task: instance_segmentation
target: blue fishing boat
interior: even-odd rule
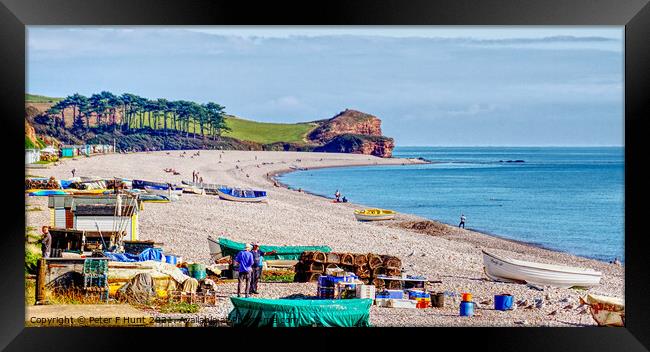
[[[220,198],[233,201],[244,202],[261,202],[266,201],[267,197],[267,191],[245,189],[239,188],[222,187],[217,190]]]
[[[132,183],[132,188],[137,189],[145,189],[146,186],[153,187],[159,187],[163,189],[167,189],[169,188],[169,184],[164,182],[156,182],[140,180],[133,180]]]

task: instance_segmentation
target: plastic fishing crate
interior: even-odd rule
[[[404,298],[404,291],[402,290],[384,290],[377,293],[376,292],[376,297],[379,298],[402,299]]]
[[[417,308],[417,301],[413,300],[403,299],[390,299],[388,305],[389,303],[389,307],[394,308],[406,308],[413,309]]]
[[[360,284],[356,286],[356,298],[366,298],[375,299],[376,289],[374,285],[364,285]]]
[[[83,273],[84,275],[91,274],[106,274],[108,271],[108,259],[93,259],[89,258],[89,259],[84,260]]]

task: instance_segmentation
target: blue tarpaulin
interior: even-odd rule
[[[107,256],[110,260],[124,262],[135,262],[151,260],[158,261],[164,261],[164,257],[160,249],[152,248],[147,248],[137,255],[126,253],[118,253],[104,252],[105,256]]]

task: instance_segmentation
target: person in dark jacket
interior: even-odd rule
[[[276,253],[276,251],[265,252],[260,250],[258,243],[252,243],[252,248],[251,252],[253,256],[253,264],[252,266],[250,292],[254,294],[260,294],[257,290],[257,286],[262,274],[262,266],[263,268],[262,257],[265,255],[271,255]]]
[[[43,234],[41,239],[42,245],[42,257],[45,258],[49,258],[50,256],[51,251],[52,239],[51,235],[49,232],[49,226],[43,226],[42,228],[42,232]]]

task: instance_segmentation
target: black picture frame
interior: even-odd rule
[[[111,1],[91,0],[1,0],[0,9],[0,85],[4,147],[5,211],[3,218],[7,219],[0,258],[3,322],[0,326],[0,347],[20,351],[45,349],[64,350],[134,348],[136,343],[155,348],[171,348],[174,340],[195,348],[224,348],[227,340],[251,349],[272,347],[281,341],[279,348],[300,348],[298,338],[307,339],[301,342],[324,347],[344,336],[359,342],[350,348],[364,348],[369,341],[390,348],[487,348],[505,351],[610,351],[641,351],[650,349],[650,301],[645,294],[650,291],[650,276],[645,272],[650,262],[643,243],[644,236],[641,209],[645,187],[642,180],[644,121],[647,117],[650,86],[650,7],[647,0],[624,1],[616,0],[532,0],[480,1],[458,0],[432,1],[367,0],[310,2],[306,1],[272,1],[260,3],[225,1],[115,0]],[[136,329],[78,328],[25,328],[23,273],[24,195],[22,191],[24,165],[19,150],[23,144],[19,137],[23,130],[26,60],[25,27],[31,25],[540,25],[625,25],[625,295],[627,308],[625,328],[471,328],[328,330],[315,329],[269,330],[149,328]],[[411,343],[393,347],[386,344],[393,338]]]

